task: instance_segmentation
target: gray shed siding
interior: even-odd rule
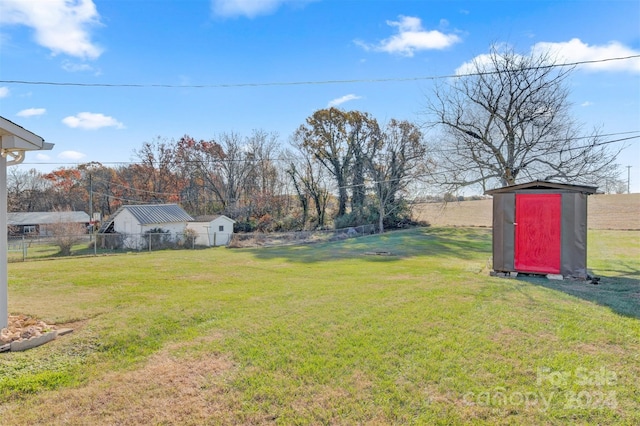
[[[515,231],[514,227],[515,215],[515,194],[498,194],[493,197],[493,236],[492,240],[493,248],[493,261],[494,269],[500,271],[514,271],[514,259]]]
[[[562,193],[562,199],[561,234],[562,238],[561,247],[561,275],[577,275],[582,271],[586,271],[587,263],[587,195],[582,193]]]

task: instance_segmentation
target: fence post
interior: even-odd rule
[[[25,243],[25,237],[23,234],[22,237],[23,261],[24,262],[26,261],[27,253],[27,247]]]
[[[149,248],[148,249],[150,253],[152,250],[152,241],[151,243],[153,235],[152,233],[149,233],[149,239],[148,237],[149,244]]]

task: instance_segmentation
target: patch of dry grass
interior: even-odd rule
[[[107,424],[116,425],[167,424],[195,425],[207,422],[225,424],[233,422],[233,413],[242,408],[234,405],[233,391],[224,383],[234,371],[234,364],[224,357],[216,354],[206,354],[195,357],[183,358],[173,355],[170,348],[153,355],[142,367],[134,370],[112,371],[91,380],[81,387],[46,392],[29,401],[19,401],[4,405],[0,414],[3,424],[25,425],[38,424],[69,424],[74,425]]]

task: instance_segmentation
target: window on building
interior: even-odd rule
[[[27,225],[23,227],[23,233],[26,234],[30,234],[35,233],[37,232],[36,227],[35,225]]]
[[[224,232],[224,227],[225,226],[221,225],[219,227],[219,232]]]

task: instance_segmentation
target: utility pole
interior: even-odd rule
[[[90,220],[93,221],[93,191],[92,180],[92,176],[93,175],[89,174],[89,212]]]
[[[630,194],[630,168],[633,166],[626,166],[628,170],[627,188],[627,193]]]
[[[94,225],[93,212],[93,195],[92,176],[90,172],[89,175],[89,215],[91,228],[90,231],[90,240],[91,242],[93,238],[95,223]]]

